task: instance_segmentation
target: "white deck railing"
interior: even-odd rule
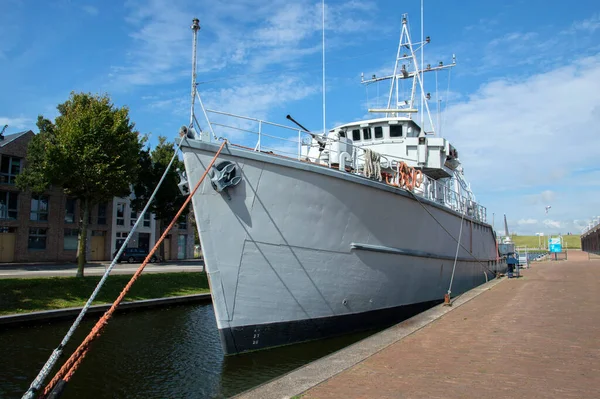
[[[216,115],[215,121],[211,121],[212,129],[221,133],[216,135],[226,137],[235,144],[246,147],[254,151],[265,152],[294,159],[320,163],[321,161],[315,157],[308,157],[310,148],[317,148],[318,144],[313,141],[313,134],[302,129],[257,119],[214,110],[206,110],[210,114]],[[412,189],[415,194],[443,205],[455,211],[482,222],[486,222],[486,208],[453,190],[446,185],[423,175],[424,181],[420,188]],[[355,174],[363,174],[365,149],[359,146],[349,145],[354,149],[351,155],[351,165]],[[381,167],[394,169],[398,162],[407,160],[386,154],[381,154]],[[332,148],[327,148],[329,153],[327,166],[331,167]],[[330,138],[318,136],[329,143],[335,141]],[[275,132],[280,131],[279,135]]]
[[[582,236],[585,235],[594,230],[596,230],[600,228],[600,221],[596,218],[594,218],[590,224],[586,227],[583,229],[581,234]]]

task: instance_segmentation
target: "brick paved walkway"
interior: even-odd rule
[[[569,253],[569,261],[534,263],[532,268],[523,272],[523,277],[504,281],[422,329],[304,393],[302,399],[352,398],[600,398],[600,261],[587,261],[587,254],[579,252]]]

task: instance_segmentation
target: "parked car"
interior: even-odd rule
[[[143,262],[145,260],[149,253],[148,249],[142,248],[125,248],[119,259],[116,261],[119,263],[125,260],[129,263],[139,262]],[[154,254],[150,259],[150,263],[154,263],[158,261],[158,257]],[[113,259],[117,256],[118,250],[113,254]]]

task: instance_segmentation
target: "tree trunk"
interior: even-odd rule
[[[78,250],[79,254],[78,261],[77,277],[84,277],[84,269],[86,261],[87,236],[87,232],[89,215],[89,201],[86,199],[82,199],[81,203],[83,210],[83,214],[81,223],[81,227],[79,241],[79,246]]]

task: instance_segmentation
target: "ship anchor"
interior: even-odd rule
[[[215,191],[224,193],[230,201],[231,197],[228,192],[228,188],[235,186],[241,181],[241,177],[236,175],[237,168],[235,164],[229,161],[223,161],[212,167],[209,173],[212,187]]]

